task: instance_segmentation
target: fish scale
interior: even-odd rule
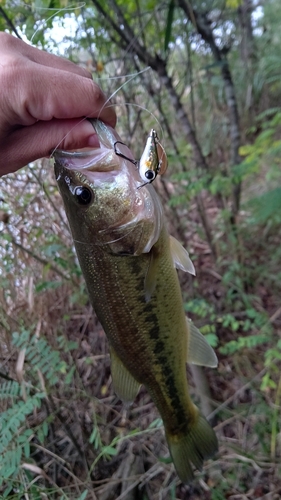
[[[149,303],[145,302],[144,287],[144,277],[149,266],[149,254],[143,254],[140,258],[119,256],[115,257],[103,250],[100,246],[93,244],[90,253],[84,244],[79,247],[78,255],[83,275],[91,278],[86,280],[89,295],[92,299],[94,309],[107,334],[108,339],[123,363],[126,363],[128,368],[139,383],[144,384],[150,393],[163,419],[169,422],[169,428],[177,428],[183,419],[188,425],[188,404],[184,403],[188,397],[187,384],[182,389],[182,398],[179,397],[185,367],[186,351],[186,342],[182,332],[185,327],[185,316],[182,306],[181,293],[178,280],[173,278],[174,286],[167,291],[166,282],[169,278],[169,274],[177,274],[167,253],[160,252],[162,257],[159,261],[158,279],[154,295]],[[168,244],[168,235],[164,227],[156,246],[162,247]],[[114,297],[114,309],[108,307],[108,296]],[[157,299],[158,291],[164,288],[165,292],[161,296],[161,305]],[[159,383],[155,385],[155,374],[156,370],[160,379]],[[169,384],[163,372],[164,368],[168,372]],[[175,317],[181,320],[175,329]],[[175,365],[181,368],[178,374],[175,369]],[[96,266],[102,260],[103,266]],[[173,330],[173,338],[168,334]],[[177,415],[181,415],[179,424]],[[175,342],[178,348],[174,349]]]

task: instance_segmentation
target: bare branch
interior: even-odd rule
[[[194,26],[203,39],[209,46],[213,54],[215,60],[219,65],[224,83],[226,100],[229,112],[230,134],[230,151],[231,165],[236,165],[241,162],[241,158],[239,154],[239,148],[241,143],[240,130],[240,122],[237,103],[234,86],[226,54],[224,49],[220,49],[217,45],[214,37],[213,32],[206,13],[200,13],[196,11],[188,0],[178,0],[178,5],[185,13],[187,17]],[[241,186],[239,184],[233,187],[233,215],[236,216],[239,210]]]
[[[0,13],[3,17],[5,20],[7,24],[9,29],[13,32],[14,32],[16,36],[20,39],[22,39],[16,28],[13,23],[8,16],[2,7],[0,5]]]

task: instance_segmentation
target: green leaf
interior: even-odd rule
[[[117,449],[109,445],[103,448],[103,454],[113,456],[117,455],[118,453]]]
[[[37,293],[47,290],[51,289],[55,289],[61,286],[63,282],[59,281],[46,281],[38,284],[35,289]]]
[[[33,4],[34,10],[38,10],[47,9],[50,7],[51,1],[52,0],[34,0],[34,6]]]
[[[85,500],[86,496],[87,496],[88,490],[85,490],[77,500]]]
[[[3,498],[7,498],[12,490],[13,490],[13,485],[9,485],[5,490],[3,494]]]
[[[217,347],[218,343],[218,338],[216,334],[214,333],[208,333],[204,335],[207,341],[210,345],[210,346],[214,348]]]
[[[29,441],[26,441],[25,445],[24,446],[24,454],[25,458],[29,458],[30,454],[30,445]]]
[[[166,457],[168,458],[162,457],[158,457],[158,461],[162,463],[169,464],[173,463],[172,462],[172,461],[171,457]]]
[[[249,201],[249,206],[252,207],[255,216],[258,222],[265,222],[269,219],[274,217],[278,222],[281,218],[281,188],[278,187],[275,189],[267,192],[260,196],[253,199]]]

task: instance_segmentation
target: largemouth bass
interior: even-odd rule
[[[193,477],[192,463],[198,470],[202,468],[204,459],[210,458],[217,451],[217,438],[212,428],[190,399],[186,374],[186,361],[213,367],[217,365],[216,355],[203,336],[185,316],[176,267],[194,274],[194,268],[187,253],[178,241],[168,235],[162,205],[151,183],[144,185],[138,169],[132,162],[132,154],[114,130],[97,120],[91,120],[99,138],[100,148],[79,153],[57,152],[55,156],[55,174],[64,204],[79,260],[92,304],[108,338],[110,349],[112,379],[116,393],[123,401],[133,402],[141,384],[145,385],[161,415],[171,456],[180,479],[188,483]],[[122,154],[117,155],[113,148],[117,140]]]

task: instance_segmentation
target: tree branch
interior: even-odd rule
[[[10,30],[15,33],[16,36],[20,39],[22,39],[16,28],[13,23],[9,18],[8,16],[2,7],[0,5],[0,14],[2,15],[6,22]]]
[[[240,123],[238,109],[234,87],[228,61],[224,50],[219,48],[217,45],[206,13],[200,13],[196,11],[188,0],[178,0],[179,7],[183,10],[187,17],[194,26],[203,39],[209,46],[213,54],[215,60],[219,65],[224,83],[226,100],[229,112],[230,134],[230,160],[232,166],[239,164],[241,162],[241,158],[239,154],[239,149],[241,140],[240,135]],[[241,185],[239,183],[233,187],[233,215],[236,216],[239,210],[240,200]]]
[[[114,20],[109,15],[100,4],[98,0],[92,0],[97,9],[102,13],[106,20],[119,35],[122,41],[122,49],[124,44],[126,44],[128,50],[132,51],[139,59],[142,63],[151,67],[157,74],[161,83],[167,90],[172,104],[175,110],[177,119],[180,124],[192,147],[194,160],[198,168],[201,168],[207,171],[208,167],[188,116],[175,89],[171,78],[168,74],[165,61],[156,52],[156,55],[151,55],[145,46],[141,45],[127,21],[123,13],[114,0],[110,0],[110,5],[117,17],[119,24],[116,24]]]

